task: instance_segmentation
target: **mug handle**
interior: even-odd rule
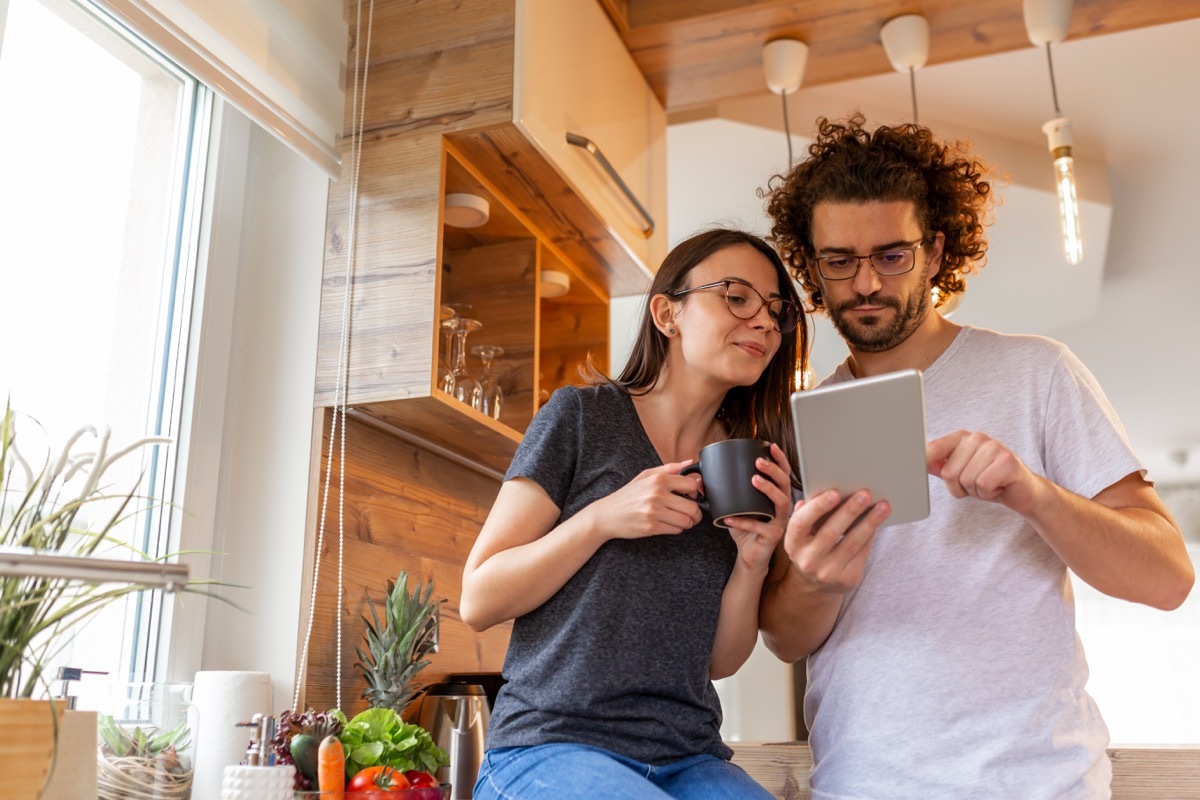
[[[699,462],[694,462],[677,473],[681,475],[697,474],[703,476]],[[698,498],[688,498],[694,500],[702,510],[711,516],[711,513],[708,502],[702,493]]]

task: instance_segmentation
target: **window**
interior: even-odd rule
[[[46,448],[56,450],[81,426],[111,427],[114,447],[154,434],[178,439],[195,268],[200,197],[212,102],[208,90],[82,0],[8,0],[0,3],[0,275],[0,397],[42,425]],[[162,593],[144,592],[112,606],[80,632],[62,654],[61,663],[109,673],[111,681],[152,680],[158,668]],[[114,489],[138,488],[158,501],[124,525],[122,534],[133,547],[156,556],[170,552],[175,446],[148,448],[146,462],[128,459],[113,468]],[[27,436],[33,426],[22,424],[23,453],[38,452]]]

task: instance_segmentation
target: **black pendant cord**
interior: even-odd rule
[[[1057,93],[1050,42],[1046,42],[1046,50],[1054,107],[1056,116],[1062,116],[1059,104]]]
[[[793,163],[793,152],[788,115],[787,98],[787,94],[786,90],[781,92],[782,106],[782,114],[785,137],[787,142],[788,160],[788,169],[791,170]]]
[[[919,124],[917,98],[915,79],[915,69],[910,66],[910,87],[912,100],[913,118],[913,125]]]

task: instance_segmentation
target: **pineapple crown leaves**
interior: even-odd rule
[[[431,601],[434,581],[424,584],[418,580],[409,593],[407,572],[402,570],[395,582],[388,580],[382,622],[373,600],[368,597],[369,618],[364,614],[367,650],[357,645],[358,665],[367,684],[362,694],[372,708],[391,708],[401,714],[421,687],[414,677],[431,662],[423,659],[433,649],[437,630],[436,609],[444,600]]]

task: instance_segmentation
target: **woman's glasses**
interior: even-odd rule
[[[798,305],[789,300],[780,298],[770,299],[765,298],[751,286],[734,280],[725,280],[673,292],[667,292],[668,296],[675,299],[691,292],[721,288],[723,292],[727,308],[734,317],[745,320],[755,317],[765,305],[768,309],[768,313],[776,329],[782,333],[789,333],[795,329],[800,315],[800,309]]]

